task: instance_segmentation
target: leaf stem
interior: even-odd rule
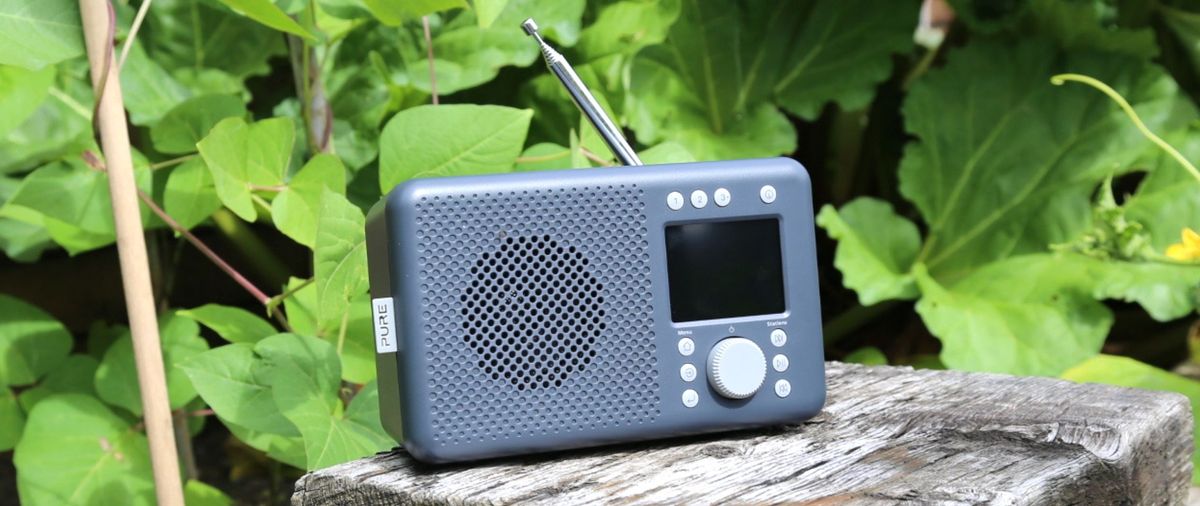
[[[343,315],[343,317],[339,327],[338,338],[336,350],[338,355],[342,357],[345,338],[348,325],[348,321],[349,311],[346,311]]]
[[[315,278],[309,278],[298,285],[287,289],[282,293],[271,298],[271,300],[267,305],[268,312],[273,313],[277,307],[285,301],[289,297],[293,295],[300,290],[312,284],[315,280]]]
[[[117,65],[117,70],[122,69],[129,53],[151,4],[153,0],[143,0],[142,4],[140,5],[127,37],[123,44],[121,53]]]
[[[567,157],[571,154],[569,149],[558,153],[536,156],[519,157],[514,160],[518,163],[529,163],[555,160]]]
[[[77,101],[56,87],[52,86],[48,91],[49,95],[57,99],[73,111],[85,119],[89,120],[92,118],[91,109],[85,107]]]
[[[265,305],[269,302],[270,298],[207,246],[189,231],[183,227],[154,202],[152,198],[139,188],[138,195],[144,204],[171,228],[182,236],[195,247],[219,268],[228,275],[240,286],[248,292],[261,304]]]
[[[587,158],[603,166],[613,166],[613,163],[610,161],[602,158],[596,154],[585,147],[580,146],[580,152]]]
[[[151,164],[148,166],[152,170],[156,170],[180,164],[196,158],[200,155],[195,154],[191,154]]]
[[[422,16],[423,34],[425,43],[427,50],[427,57],[429,66],[430,82],[430,90],[432,98],[432,105],[439,105],[439,96],[437,90],[433,46],[431,36],[431,31],[428,16]]]
[[[1053,85],[1061,85],[1068,81],[1078,82],[1092,87],[1100,91],[1117,103],[1138,129],[1141,134],[1170,155],[1188,171],[1196,180],[1200,183],[1200,171],[1172,146],[1154,133],[1147,127],[1130,104],[1115,90],[1100,80],[1085,75],[1069,73],[1052,76],[1050,80]]]

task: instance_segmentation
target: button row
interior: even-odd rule
[[[685,202],[684,195],[680,192],[674,191],[667,194],[667,205],[670,210],[679,210],[683,208]],[[690,195],[690,201],[692,206],[697,209],[701,209],[707,206],[709,199],[707,193],[702,190],[695,190]],[[729,205],[731,201],[731,193],[725,188],[718,188],[713,193],[713,200],[716,205],[720,207],[724,207]],[[770,185],[765,185],[760,188],[759,193],[760,200],[764,203],[769,204],[773,203],[777,197],[776,189]]]

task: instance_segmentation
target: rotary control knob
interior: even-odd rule
[[[749,339],[742,337],[730,337],[722,340],[710,351],[707,362],[707,369],[710,385],[724,397],[735,399],[743,399],[753,396],[764,383],[767,367],[766,357],[760,347]]]

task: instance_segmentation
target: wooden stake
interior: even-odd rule
[[[98,125],[108,178],[113,211],[124,293],[131,332],[146,429],[149,442],[158,505],[180,506],[184,504],[178,458],[175,445],[146,247],[140,214],[122,95],[113,49],[113,14],[108,0],[79,0],[93,87],[98,92],[95,124]]]

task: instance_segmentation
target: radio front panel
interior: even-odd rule
[[[431,462],[455,461],[795,422],[817,414],[825,394],[810,182],[803,168],[786,158],[412,180],[394,189],[368,219],[368,251],[373,304],[382,341],[377,342],[381,411],[385,428],[416,457]]]

